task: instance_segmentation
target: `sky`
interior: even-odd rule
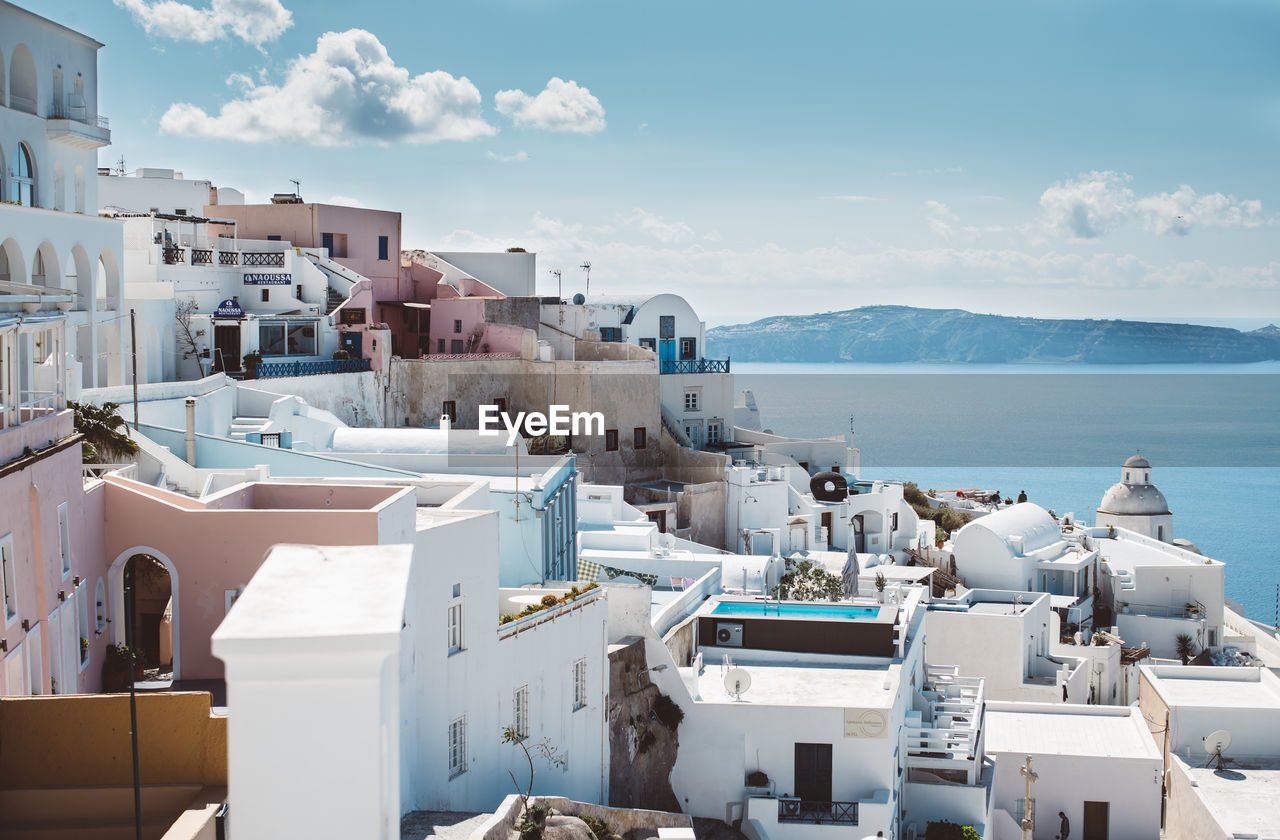
[[[21,5],[99,39],[99,110],[111,119],[113,144],[100,152],[100,165],[173,168],[264,200],[299,180],[304,199],[400,210],[404,247],[449,250],[525,248],[538,254],[538,292],[556,294],[559,268],[565,295],[585,290],[587,260],[592,294],[674,291],[685,296],[709,325],[894,303],[1031,316],[1184,320],[1253,328],[1280,318],[1280,3],[1093,2],[1085,0],[834,2],[490,0],[396,2],[307,0],[21,0]]]

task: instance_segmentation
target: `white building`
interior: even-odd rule
[[[0,283],[23,287],[11,294],[44,294],[29,287],[66,290],[73,298],[59,307],[68,311],[67,332],[70,394],[81,387],[124,383],[127,326],[117,318],[121,299],[121,233],[118,224],[97,217],[97,150],[111,143],[107,120],[98,113],[97,53],[102,43],[6,2],[0,2],[0,201]]]
[[[1026,800],[1026,778],[1021,771],[1029,759],[1037,779],[1032,786],[1033,840],[1056,840],[1060,835],[1062,814],[1067,817],[1071,838],[1122,838],[1126,840],[1156,840],[1161,837],[1161,753],[1150,735],[1140,710],[1134,707],[1080,706],[995,702],[986,704],[986,751],[995,764],[991,795],[992,816],[985,837],[989,840],[1024,840],[1021,824]]]
[[[153,214],[175,216],[204,216],[205,205],[239,205],[244,203],[243,192],[230,188],[217,188],[208,180],[186,179],[182,172],[161,168],[137,168],[132,175],[116,173],[108,167],[100,167],[97,176],[99,205],[101,209],[138,214]]]
[[[1245,667],[1145,666],[1141,668],[1140,708],[1155,741],[1165,744],[1168,757],[1166,840],[1227,840],[1246,837],[1272,839],[1280,836],[1280,678],[1265,668]],[[1218,746],[1224,763],[1218,763]]]
[[[1151,481],[1151,465],[1142,455],[1136,454],[1126,460],[1121,468],[1121,480],[1106,491],[1096,512],[1096,524],[1103,527],[1110,526],[1127,529],[1163,542],[1173,542],[1172,514],[1164,495]]]

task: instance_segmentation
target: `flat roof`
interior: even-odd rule
[[[827,664],[778,666],[751,662],[748,657],[730,653],[733,664],[747,671],[751,679],[751,687],[737,701],[725,689],[721,663],[706,663],[697,679],[700,702],[712,703],[843,708],[891,708],[900,680],[901,664]]]
[[[1262,840],[1278,840],[1280,834],[1280,762],[1235,761],[1222,773],[1212,768],[1184,766],[1188,777],[1195,786],[1195,793],[1228,836],[1258,838]]]
[[[986,748],[988,752],[1002,752],[1050,755],[1161,760],[1161,754],[1135,707],[1076,707],[1058,704],[1009,703],[988,705],[986,716]]]
[[[1280,709],[1280,681],[1268,671],[1250,668],[1236,678],[1231,669],[1205,666],[1203,670],[1212,670],[1212,675],[1194,673],[1203,669],[1198,667],[1189,669],[1187,673],[1168,673],[1166,668],[1157,669],[1148,666],[1143,669],[1153,687],[1168,706],[1262,709]]]

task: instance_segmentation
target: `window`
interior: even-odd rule
[[[645,449],[647,444],[647,431],[645,427],[635,427],[633,434],[633,445],[634,449],[641,450]]]
[[[899,514],[897,512],[893,512],[891,519],[891,531],[898,531]]]
[[[19,143],[17,151],[17,167],[13,182],[14,199],[20,204],[26,206],[35,206],[36,194],[36,184],[34,168],[28,148],[25,143]]]
[[[175,216],[186,216],[189,212],[185,209],[181,208],[175,208],[174,213]]]
[[[447,613],[448,641],[448,650],[450,654],[463,650],[462,635],[463,603],[459,600],[449,605]]]
[[[442,414],[448,417],[450,422],[456,422],[457,416],[456,401],[450,400],[443,403]]]
[[[715,444],[721,442],[721,423],[717,422],[709,422],[707,426],[707,444]]]
[[[453,332],[456,334],[460,334],[462,331],[462,320],[456,318],[453,323]]]
[[[656,339],[652,338],[641,338],[639,341],[639,346],[656,352]]]
[[[441,338],[437,342],[437,352],[441,354],[445,354],[445,339]]]
[[[264,323],[259,325],[259,353],[264,356],[285,355],[285,325],[281,323]]]
[[[88,601],[88,587],[87,582],[82,582],[75,590],[75,603],[79,638],[77,646],[80,652],[80,669],[83,670],[89,661],[90,650],[88,644],[90,635]]]
[[[388,253],[389,251],[389,237],[385,235],[378,236],[378,260],[384,261],[389,259]]]
[[[270,302],[270,290],[267,288],[261,288],[261,302]]]
[[[6,626],[17,620],[18,614],[16,600],[15,564],[12,535],[10,534],[0,539],[0,596],[3,600],[5,621]]]
[[[600,327],[601,342],[621,342],[622,338],[621,329],[617,327]]]
[[[99,577],[96,582],[94,595],[95,603],[95,632],[98,636],[105,631],[106,627],[105,588],[103,579]]]
[[[299,302],[304,302],[303,295],[303,284],[296,284],[296,297]]]
[[[675,339],[675,321],[674,316],[666,315],[659,317],[659,339]]]
[[[585,657],[576,661],[573,666],[573,673],[574,687],[573,695],[574,699],[573,704],[574,711],[585,707],[587,703],[586,670],[587,664]]]
[[[618,430],[614,429],[607,429],[605,432],[605,451],[617,451],[619,446]]]
[[[465,717],[461,717],[449,723],[448,734],[449,774],[453,777],[465,772],[467,768],[466,761],[466,736]]]
[[[313,324],[289,325],[288,332],[288,355],[316,355],[316,329]]]
[[[452,339],[450,345],[450,353],[454,355],[460,355],[465,353],[464,344],[463,340],[459,339]]]
[[[697,357],[697,338],[680,338],[680,360],[695,360]]]
[[[696,390],[690,390],[685,392],[684,397],[684,407],[685,411],[698,411],[699,395]]]
[[[528,737],[529,733],[529,688],[527,684],[515,690],[513,697],[513,719],[512,726],[517,737],[521,739]]]
[[[282,241],[281,235],[275,234],[271,234],[266,237],[267,241]]]
[[[59,534],[59,546],[62,574],[64,578],[70,575],[71,569],[71,561],[69,527],[68,502],[62,502],[57,509]]]

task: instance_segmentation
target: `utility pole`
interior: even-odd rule
[[[1032,795],[1032,784],[1038,780],[1038,774],[1032,770],[1032,757],[1027,755],[1026,762],[1020,769],[1020,773],[1026,780],[1023,818],[1021,824],[1023,840],[1031,840],[1034,826],[1034,801]]]
[[[135,601],[134,584],[125,587],[126,609],[126,642],[130,655],[130,703],[135,825],[136,840],[143,840],[140,775],[136,695],[136,668],[137,656],[133,628],[134,605]]]
[[[132,362],[133,413],[133,422],[134,430],[138,431],[139,426],[138,411],[138,385],[137,362],[136,335],[136,311],[131,308],[130,313],[131,348]]]
[[[555,270],[550,270],[549,273],[557,278],[558,301],[563,304],[562,279],[562,272],[557,269]]]

